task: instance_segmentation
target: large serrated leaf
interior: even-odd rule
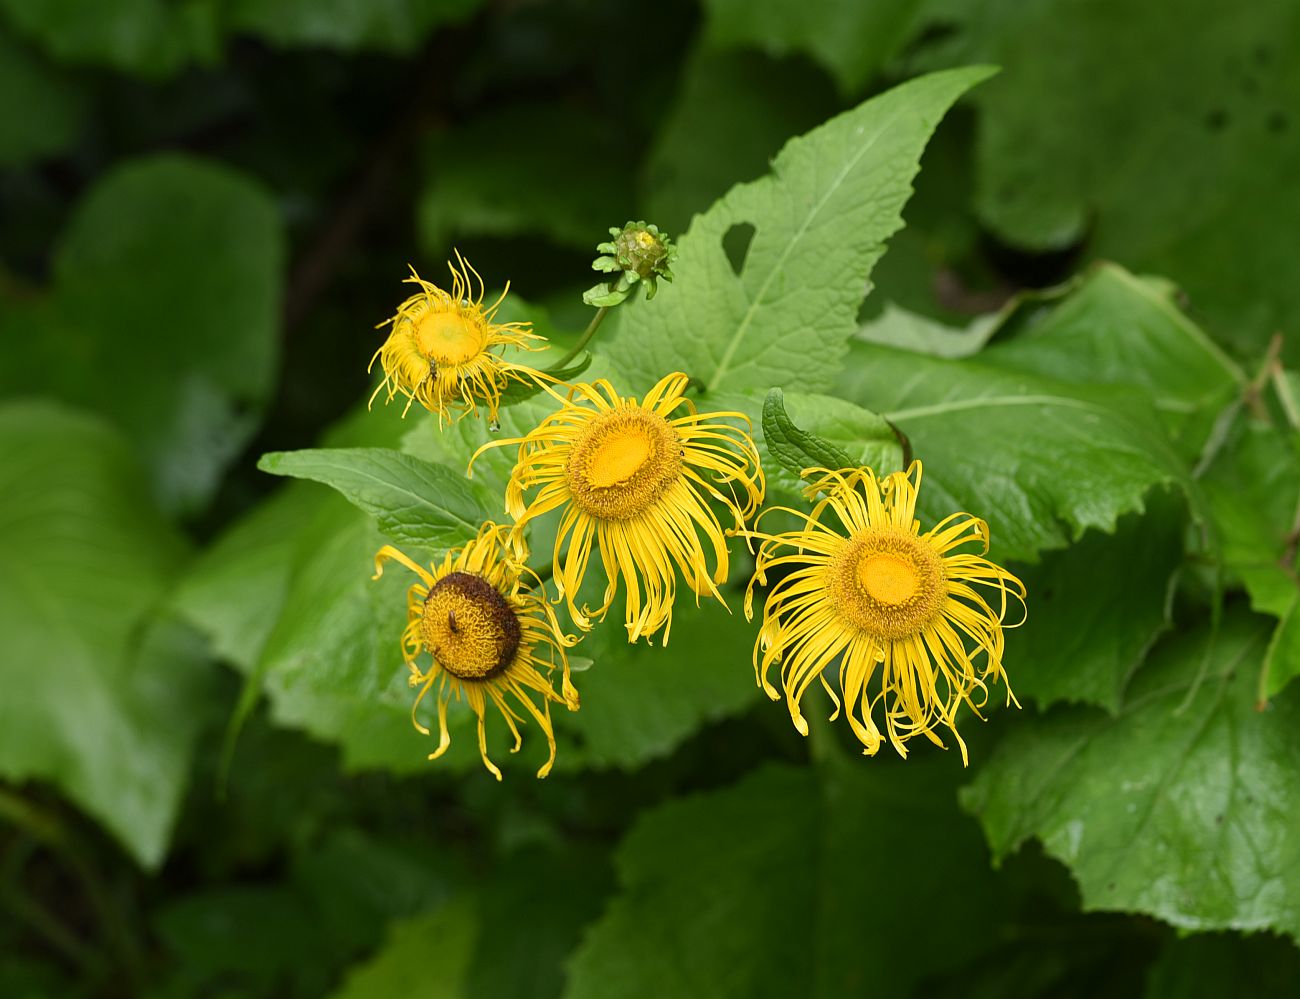
[[[1294,431],[1283,431],[1253,420],[1235,429],[1203,479],[1224,568],[1245,586],[1254,609],[1279,619],[1266,651],[1258,679],[1257,696],[1261,702],[1273,697],[1300,673],[1300,564],[1294,535],[1297,499],[1300,494],[1300,437]]]
[[[470,540],[491,514],[491,498],[486,489],[445,467],[386,448],[339,448],[267,453],[257,466],[268,473],[318,481],[334,488],[355,505],[375,518],[380,530],[400,545],[435,554]]]
[[[713,390],[734,391],[779,386],[817,392],[829,388],[841,364],[872,267],[885,251],[885,240],[902,226],[901,209],[909,196],[921,153],[940,118],[962,93],[991,74],[989,67],[971,67],[912,80],[837,117],[804,136],[791,140],[773,160],[773,175],[736,187],[695,221],[680,241],[674,284],[662,288],[654,301],[621,309],[613,355],[636,389],[645,389],[669,371],[683,370]],[[739,264],[732,266],[725,245],[731,233],[741,235],[752,226],[752,237]]]
[[[1145,512],[1121,517],[1113,535],[1091,530],[1067,549],[1046,554],[1040,565],[1014,567],[1028,588],[1032,608],[1023,625],[1007,632],[1005,661],[1015,694],[1045,707],[1063,700],[1099,705],[1114,713],[1120,707],[1124,689],[1157,638],[1169,628],[1173,586],[1184,559],[1185,507],[1180,498],[1156,490],[1147,498]]]
[[[1294,689],[1279,696],[1268,711],[1257,710],[1253,691],[1269,631],[1264,620],[1246,613],[1230,613],[1217,634],[1205,626],[1161,645],[1138,675],[1117,718],[1086,709],[1058,710],[1013,729],[962,798],[980,820],[996,855],[1006,855],[1032,836],[1041,839],[1047,852],[1067,864],[1078,880],[1085,909],[1117,909],[1147,913],[1187,929],[1279,930],[1300,939],[1300,842],[1293,833],[1300,824],[1300,747],[1294,736],[1300,721],[1300,699]]]
[[[885,415],[910,437],[916,457],[925,463],[925,481],[919,498],[924,521],[932,522],[959,509],[988,520],[998,557],[1033,561],[1040,550],[1065,547],[1090,527],[1112,532],[1118,516],[1140,509],[1150,488],[1175,485],[1192,491],[1189,469],[1168,438],[1156,412],[1140,394],[1006,372],[978,360],[945,360],[874,346],[858,345],[854,366],[841,379],[841,395]]]

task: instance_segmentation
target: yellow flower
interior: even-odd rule
[[[492,351],[495,347],[512,346],[528,350],[541,350],[535,342],[546,339],[530,331],[530,323],[493,323],[494,317],[510,286],[490,307],[483,306],[484,284],[475,270],[457,253],[457,265],[449,263],[453,281],[450,293],[420,278],[413,270],[405,282],[417,285],[421,291],[402,302],[395,315],[377,327],[392,326],[386,341],[371,359],[370,369],[378,359],[385,375],[369,401],[386,391],[386,403],[403,394],[407,399],[403,415],[415,401],[443,419],[458,411],[457,419],[485,404],[490,421],[497,418],[501,393],[508,380],[535,381],[545,377],[533,369],[506,361]]]
[[[517,724],[525,721],[505,698],[509,696],[539,723],[549,743],[550,756],[537,775],[545,778],[554,763],[556,748],[550,714],[550,702],[565,703],[570,711],[579,709],[578,693],[572,684],[566,651],[577,642],[561,630],[539,579],[519,562],[506,556],[509,530],[487,522],[474,540],[446,555],[440,565],[425,569],[392,546],[383,546],[376,555],[376,580],[382,575],[384,562],[395,560],[421,577],[407,592],[408,623],[400,639],[404,658],[411,671],[410,684],[421,688],[412,706],[412,722],[423,735],[430,731],[416,719],[416,709],[436,682],[440,743],[429,759],[436,759],[448,749],[447,704],[463,695],[478,720],[478,743],[485,766],[500,780],[501,773],[487,755],[484,710],[489,699],[503,715],[516,741],[511,751],[519,751],[522,740]],[[549,676],[558,661],[562,671],[561,695],[555,692]],[[415,661],[423,650],[431,653],[433,662],[426,672]]]
[[[524,438],[490,443],[487,447],[520,443],[519,456],[507,486],[506,503],[519,531],[532,519],[562,507],[553,556],[553,576],[576,624],[585,630],[608,612],[623,579],[627,590],[625,620],[630,642],[662,630],[667,643],[678,572],[696,595],[723,600],[716,586],[727,578],[729,561],[724,531],[708,502],[708,496],[725,506],[740,529],[761,503],[765,484],[755,444],[744,429],[717,421],[730,418],[750,423],[743,414],[732,412],[700,414],[683,394],[689,379],[677,372],[662,379],[639,403],[634,397],[620,397],[606,380],[574,386],[559,411],[549,416]],[[590,560],[594,537],[608,581],[601,607],[580,609],[574,604]],[[524,490],[540,490],[527,505]],[[705,547],[712,548],[712,569]]]
[[[877,705],[884,701],[885,733],[900,756],[906,757],[906,741],[918,734],[943,747],[935,728],[951,730],[967,763],[967,752],[954,723],[963,702],[977,714],[988,698],[988,683],[1003,679],[1004,622],[1009,596],[1024,606],[1025,588],[1018,578],[983,557],[989,545],[988,525],[967,513],[952,514],[923,535],[914,516],[922,465],[916,461],[909,469],[878,480],[870,469],[835,471],[808,469],[804,476],[817,475],[806,491],[810,499],[825,491],[810,516],[786,509],[806,522],[802,529],[775,535],[754,531],[749,536],[762,539],[744,610],[751,618],[754,585],[766,583],[766,572],[778,568],[784,574],[768,594],[753,663],[760,683],[774,700],[780,697],[767,678],[772,663],[779,663],[787,704],[797,730],[808,733],[799,705],[812,681],[819,678],[839,710],[841,701],[824,674],[838,665],[838,686],[850,725],[868,755],[874,755],[884,740],[875,719]],[[980,554],[956,551],[973,543],[980,545]],[[834,513],[837,524],[822,523],[827,513]],[[994,601],[992,606],[976,588],[983,588]]]

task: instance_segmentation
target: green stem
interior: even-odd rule
[[[95,952],[86,947],[79,938],[44,907],[34,900],[24,895],[15,888],[7,891],[2,900],[4,906],[17,918],[25,923],[57,951],[84,971],[96,970],[100,960]]]
[[[557,371],[562,369],[576,358],[591,340],[607,314],[611,309],[607,307],[600,307],[577,342],[558,362],[551,366],[550,371]]]
[[[8,789],[0,788],[0,819],[6,819],[60,856],[80,881],[116,959],[130,984],[138,982],[141,966],[141,949],[130,928],[85,850],[71,838],[65,825],[58,816],[35,805]]]

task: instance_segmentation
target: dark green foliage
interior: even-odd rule
[[[1175,997],[1300,993],[1300,557],[1300,276],[1291,246],[1300,218],[1300,72],[1289,48],[1300,17],[1286,0],[1233,7],[1204,0],[856,0],[485,3],[476,0],[0,0],[0,996],[601,998],[682,996]],[[413,266],[439,284],[456,247],[497,291],[512,282],[497,319],[529,322],[554,345],[510,360],[552,368],[587,326],[592,249],[625,219],[643,219],[673,238],[672,281],[625,297],[563,374],[638,394],[680,369],[697,410],[741,413],[765,462],[767,502],[802,509],[805,468],[923,463],[920,529],[962,509],[988,521],[992,556],[1027,582],[1028,619],[1006,635],[1005,665],[1019,708],[995,685],[983,718],[960,717],[971,765],[923,741],[867,759],[814,683],[805,741],[756,684],[745,590],[754,561],[735,536],[721,603],[680,589],[669,636],[655,646],[626,644],[621,603],[572,653],[581,711],[555,710],[555,771],[537,782],[546,742],[530,721],[517,755],[498,715],[487,726],[502,784],[483,771],[469,707],[453,702],[449,753],[411,726],[412,693],[399,644],[412,575],[394,561],[372,580],[381,544],[434,563],[505,511],[515,445],[478,450],[526,434],[560,404],[529,385],[506,389],[497,428],[481,413],[455,423],[368,399],[377,379],[366,371]],[[532,527],[530,566],[548,572],[555,518]],[[600,603],[600,555],[579,597]]]

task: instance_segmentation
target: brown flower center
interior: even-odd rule
[[[479,575],[456,571],[437,581],[427,595],[421,620],[421,637],[440,667],[459,679],[469,681],[486,681],[504,672],[514,660],[520,644],[521,628],[517,615],[506,600],[491,583]]]
[[[897,639],[917,634],[941,612],[947,594],[946,577],[942,556],[924,539],[898,528],[871,528],[852,538],[830,566],[830,590],[832,599],[841,616],[850,624],[873,636],[889,639]]]
[[[576,505],[586,513],[604,520],[622,520],[634,517],[652,505],[681,475],[682,451],[679,435],[662,416],[640,408],[625,408],[595,415],[580,435],[571,452],[566,469],[566,479]]]

